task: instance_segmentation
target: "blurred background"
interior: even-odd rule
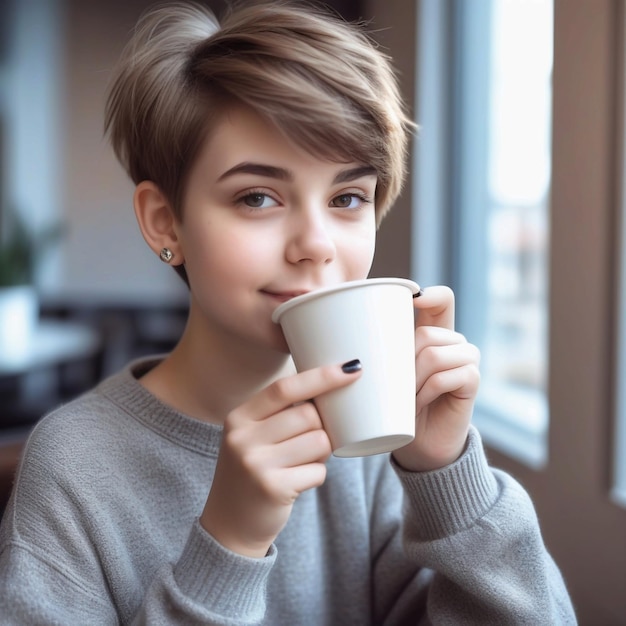
[[[394,58],[405,98],[420,128],[413,147],[408,181],[401,199],[381,227],[373,275],[409,276],[424,286],[439,283],[452,285],[457,297],[457,326],[482,352],[482,382],[475,417],[493,465],[506,469],[526,487],[535,503],[547,544],[564,574],[582,623],[594,626],[626,624],[626,225],[623,188],[625,15],[623,0],[337,0],[328,3],[350,20],[366,19],[379,43]],[[132,187],[103,136],[103,107],[108,76],[135,22],[151,0],[0,0],[0,512],[7,497],[24,440],[35,422],[50,409],[77,396],[136,356],[170,350],[183,330],[187,306],[187,291],[175,273],[156,258],[142,240],[132,212]],[[205,3],[220,12],[226,0]]]

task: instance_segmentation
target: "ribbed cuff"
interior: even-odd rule
[[[255,559],[236,554],[226,549],[204,530],[196,519],[182,554],[174,569],[174,577],[181,592],[195,602],[208,608],[215,614],[234,620],[245,622],[261,619],[265,612],[267,578],[276,559],[276,548],[272,545],[266,557],[261,559]]]
[[[489,511],[498,497],[498,484],[486,460],[480,436],[475,428],[471,426],[466,451],[455,463],[438,470],[416,473],[404,470],[392,460],[392,464],[403,485],[407,499],[407,504],[411,509],[411,520],[416,539],[420,541],[430,541],[453,535],[468,528]]]

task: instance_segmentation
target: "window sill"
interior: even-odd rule
[[[626,508],[626,487],[616,486],[611,490],[611,500],[617,505],[621,507]]]

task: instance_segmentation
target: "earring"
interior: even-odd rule
[[[173,252],[168,248],[165,247],[160,251],[159,256],[162,261],[166,263],[170,263],[174,256]]]

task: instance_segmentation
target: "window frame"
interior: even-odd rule
[[[626,314],[626,255],[626,199],[622,196],[622,214],[620,228],[620,244],[617,256],[618,260],[618,291],[616,305],[618,313],[617,315],[616,342],[617,349],[615,375],[615,440],[614,447],[613,482],[611,494],[613,500],[622,507],[626,507],[626,322],[624,318]],[[623,174],[626,180],[626,170]]]
[[[417,41],[419,66],[415,98],[418,122],[422,125],[416,145],[413,173],[415,187],[412,229],[413,240],[411,266],[412,276],[423,284],[449,284],[457,295],[457,327],[474,343],[481,344],[483,323],[475,308],[464,303],[485,299],[487,292],[486,278],[478,283],[467,259],[473,258],[473,267],[488,265],[484,254],[477,258],[486,248],[485,220],[473,213],[471,220],[463,206],[471,196],[474,208],[488,207],[487,188],[479,183],[487,166],[488,153],[489,47],[491,28],[492,1],[468,2],[441,2],[437,0],[420,0]],[[502,401],[494,402],[479,394],[472,419],[486,443],[534,469],[541,469],[547,464],[549,411],[547,396],[538,402],[545,416],[527,424],[511,410],[501,410]],[[504,401],[504,406],[518,406],[513,399]],[[465,153],[471,149],[471,159]]]
[[[626,81],[621,77],[626,66],[626,11],[622,11],[620,18],[620,36],[618,42],[621,52],[621,56],[616,73],[617,86],[616,107],[618,111],[617,120],[619,141],[618,158],[620,162],[618,178],[618,214],[616,218],[615,271],[616,296],[615,301],[615,368],[613,382],[615,401],[614,426],[613,467],[611,498],[616,505],[626,508],[626,157]]]

